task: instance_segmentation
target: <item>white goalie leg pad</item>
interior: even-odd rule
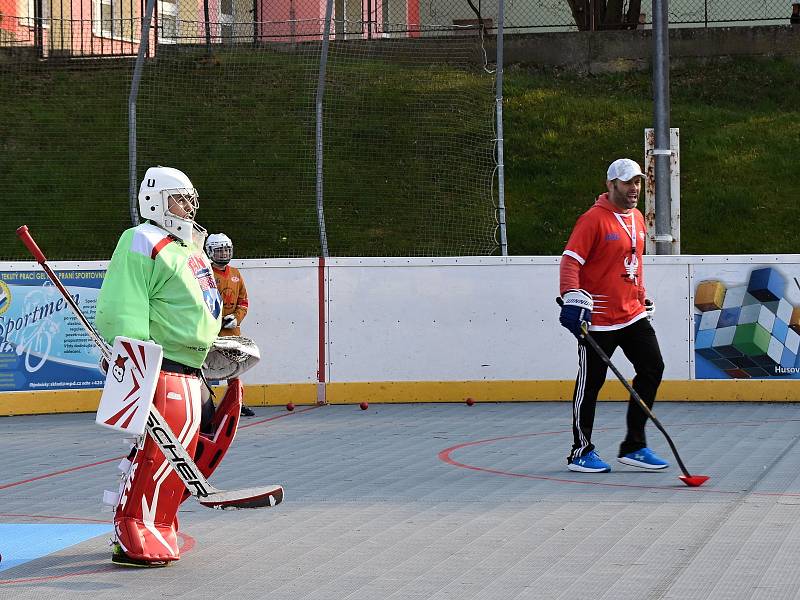
[[[116,511],[120,501],[133,464],[129,457],[132,457],[135,454],[131,451],[130,456],[122,459],[118,465],[119,477],[118,491],[104,490],[102,500],[103,504],[109,507],[112,511]],[[135,446],[130,448],[133,450]]]
[[[119,502],[120,494],[109,490],[104,490],[102,500],[104,505],[111,506],[114,510]]]

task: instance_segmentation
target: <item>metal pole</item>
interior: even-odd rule
[[[327,0],[322,43],[316,101],[316,197],[318,221],[321,249],[321,256],[328,257],[328,246],[324,215],[323,198],[323,102],[330,37],[330,30],[333,0]]]
[[[140,221],[138,210],[137,194],[136,190],[137,184],[137,149],[136,126],[136,104],[145,56],[147,56],[148,50],[151,22],[155,4],[155,0],[147,0],[145,15],[143,20],[137,57],[135,64],[128,104],[129,138],[129,206],[131,221],[134,226],[138,225]]]
[[[259,5],[258,0],[253,0],[252,4],[253,24],[253,46],[256,46],[258,42],[258,37],[260,32],[258,30],[260,26],[260,18],[258,9]]]
[[[653,151],[655,162],[655,238],[657,254],[673,254],[673,248],[671,232],[670,187],[670,137],[669,68],[668,17],[668,0],[652,0],[653,20],[653,75],[655,147]]]
[[[503,122],[503,77],[504,67],[503,63],[504,27],[504,0],[499,0],[496,48],[496,141],[498,184],[498,202],[497,215],[500,238],[501,256],[508,256],[508,246],[506,224],[506,212],[504,196],[504,145]]]
[[[43,0],[34,0],[34,24],[33,22],[34,30],[34,44],[37,50],[37,56],[42,59],[45,55],[44,50],[43,21]]]
[[[204,20],[205,36],[207,51],[210,55],[211,51],[211,42],[210,19],[209,4],[208,0],[204,0],[203,5]]]

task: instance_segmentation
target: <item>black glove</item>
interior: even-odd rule
[[[655,306],[654,302],[650,299],[645,299],[644,306],[646,311],[646,315],[648,319],[652,319],[655,312]]]

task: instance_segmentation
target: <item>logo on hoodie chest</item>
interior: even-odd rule
[[[204,303],[214,319],[218,319],[221,312],[221,305],[222,301],[210,268],[206,265],[202,259],[194,255],[188,259],[188,264],[200,286],[203,296]]]

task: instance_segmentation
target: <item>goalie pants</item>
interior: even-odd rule
[[[116,538],[125,553],[132,559],[152,562],[177,560],[179,556],[177,533],[177,510],[184,496],[185,485],[167,461],[160,449],[150,436],[146,435],[134,456],[115,512],[114,523]],[[153,402],[191,457],[195,454],[200,424],[200,391],[201,381],[198,376],[161,371]]]
[[[632,364],[636,372],[632,386],[648,407],[652,408],[663,374],[664,364],[654,329],[648,319],[643,318],[619,330],[590,332],[593,338],[610,358],[618,347]],[[591,441],[598,394],[606,379],[607,365],[585,340],[580,340],[578,346],[578,372],[573,397],[573,446],[567,462],[593,451],[595,447]],[[631,397],[628,403],[626,420],[627,430],[626,435],[620,446],[618,457],[646,447],[645,427],[648,417],[637,401]]]

